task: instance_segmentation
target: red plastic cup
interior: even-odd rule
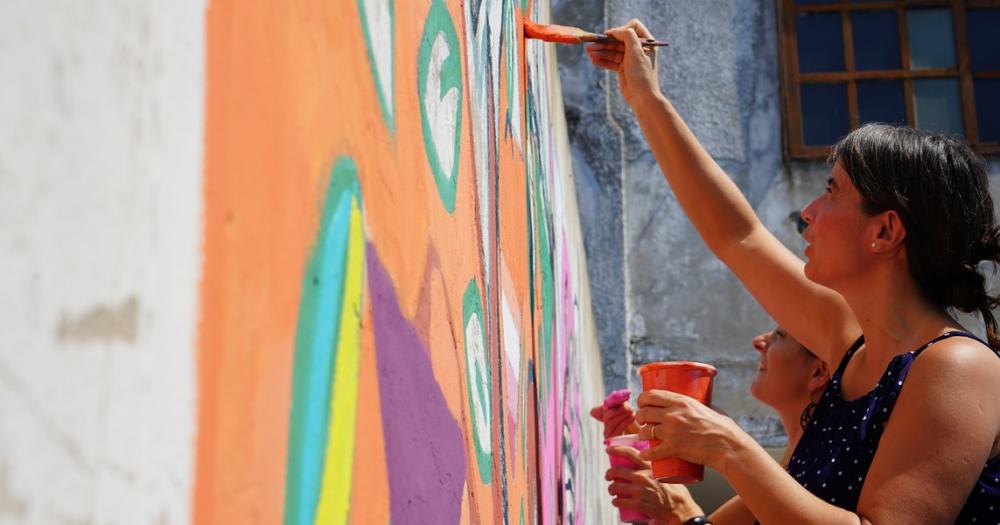
[[[606,439],[604,443],[607,447],[626,446],[631,447],[639,451],[646,450],[649,446],[649,442],[645,440],[640,439],[637,434],[627,434]],[[633,509],[619,508],[621,521],[628,523],[648,523],[651,519],[649,515]],[[622,467],[634,470],[640,468],[628,458],[609,454],[610,463],[612,467]]]
[[[642,366],[639,371],[644,391],[654,390],[666,390],[691,397],[707,405],[711,403],[713,378],[718,373],[714,366],[693,362],[657,362]],[[704,476],[704,466],[676,458],[663,458],[651,462],[653,477],[662,482],[684,484],[696,483],[702,481]],[[650,440],[650,447],[659,446],[660,440]]]

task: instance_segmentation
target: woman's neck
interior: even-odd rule
[[[794,408],[778,411],[781,422],[787,437],[788,444],[780,464],[787,469],[791,456],[795,449],[804,431],[802,427],[802,415],[807,408],[807,405],[800,405],[798,409]]]
[[[802,422],[802,415],[806,408],[804,405],[801,410],[796,414],[794,410],[787,413],[778,414],[788,440],[788,445],[789,449],[794,449],[803,433]]]
[[[949,328],[955,328],[960,326],[944,312],[927,301],[909,275],[898,268],[885,267],[882,271],[874,271],[854,288],[841,292],[853,311],[865,337],[865,351],[869,360],[877,366],[883,365],[894,356],[914,349]]]

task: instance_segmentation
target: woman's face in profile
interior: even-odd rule
[[[805,274],[812,281],[834,289],[844,280],[861,273],[868,264],[862,233],[868,219],[862,210],[862,197],[839,162],[832,168],[825,191],[808,204],[801,212],[802,220],[808,225],[801,235],[807,243],[804,254],[806,258]]]
[[[760,401],[773,407],[780,403],[786,403],[808,398],[810,393],[808,386],[815,358],[795,339],[786,332],[782,327],[778,326],[772,331],[756,336],[751,344],[759,354],[758,370],[750,388],[751,394]]]

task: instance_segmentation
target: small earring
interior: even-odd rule
[[[876,249],[876,242],[874,241],[871,243],[871,247],[873,250]]]

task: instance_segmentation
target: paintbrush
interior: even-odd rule
[[[551,24],[539,24],[525,18],[523,22],[524,34],[526,38],[539,39],[547,42],[573,44],[606,42],[615,40],[612,36],[589,32],[575,27]],[[642,47],[649,47],[668,46],[669,42],[652,39],[642,39]]]

